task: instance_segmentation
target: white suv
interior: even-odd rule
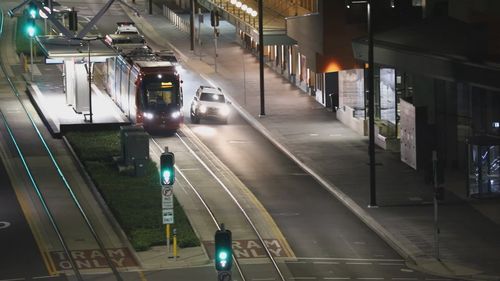
[[[139,32],[134,22],[117,22],[117,29],[115,32],[115,34],[139,34]]]
[[[214,119],[219,120],[226,124],[230,111],[229,103],[231,104],[226,98],[222,92],[220,88],[216,88],[209,86],[200,86],[197,91],[193,99],[190,110],[190,114],[192,123],[198,124],[202,118],[209,119]]]

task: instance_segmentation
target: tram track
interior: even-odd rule
[[[248,232],[252,232],[255,237],[259,242],[265,253],[265,258],[272,269],[267,272],[274,272],[274,276],[270,280],[286,280],[285,276],[271,252],[257,225],[248,213],[229,186],[234,182],[238,182],[237,185],[243,185],[231,171],[214,155],[210,151],[187,127],[182,126],[180,132],[174,134],[176,141],[179,141],[196,160],[215,181],[220,189],[218,190],[223,190],[225,196],[229,199],[231,204],[234,204],[244,219],[244,223],[238,226],[238,228],[245,228]],[[231,216],[235,214],[225,214],[221,213],[217,214],[213,209],[218,207],[212,202],[210,203],[205,197],[204,190],[198,190],[195,183],[191,181],[183,170],[177,163],[175,166],[176,171],[195,195],[211,219],[214,225],[214,229],[220,230],[221,223],[225,223],[224,217]],[[245,271],[245,264],[240,262],[237,257],[233,253],[233,260],[242,281],[255,279],[251,274]],[[163,139],[152,137],[151,140],[159,156],[164,150]],[[233,239],[237,238],[233,232]],[[225,200],[219,200],[220,203]]]
[[[51,253],[42,252],[43,247],[39,245],[40,249],[50,275],[55,275],[72,272],[78,280],[85,280],[71,251],[80,249],[84,246],[99,249],[104,257],[116,280],[122,280],[116,266],[111,260],[104,243],[78,197],[78,193],[60,163],[56,158],[56,152],[50,147],[49,143],[38,128],[36,119],[33,115],[34,110],[29,110],[24,103],[23,98],[18,89],[27,84],[20,82],[18,78],[14,81],[8,73],[8,66],[0,56],[0,66],[1,76],[4,82],[0,85],[0,95],[3,101],[0,107],[0,116],[1,122],[6,131],[11,144],[14,148],[11,158],[14,159],[16,155],[25,171],[32,189],[28,191],[31,197],[37,199],[37,205],[41,206],[41,211],[34,211],[34,213],[40,212],[49,224],[70,265],[70,270],[61,270],[56,268],[51,260]],[[4,28],[4,13],[0,7],[0,36],[3,36]],[[32,228],[47,227],[44,225],[32,226]],[[9,48],[1,48],[5,50]]]

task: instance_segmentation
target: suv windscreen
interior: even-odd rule
[[[200,100],[202,101],[215,102],[225,103],[225,99],[223,95],[215,93],[210,93],[202,92],[200,96]]]

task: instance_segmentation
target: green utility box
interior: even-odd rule
[[[124,166],[132,166],[135,170],[135,174],[139,176],[143,174],[145,169],[146,163],[149,158],[149,134],[145,132],[144,128],[141,126],[122,126],[120,132],[122,151],[122,155],[121,159]]]

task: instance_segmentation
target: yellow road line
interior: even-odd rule
[[[143,272],[141,271],[137,272],[139,273],[140,280],[143,281],[147,281],[147,280]]]

